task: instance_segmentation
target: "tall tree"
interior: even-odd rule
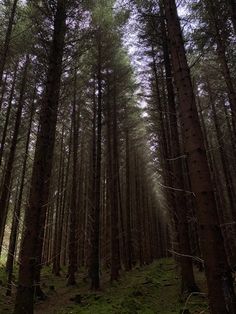
[[[12,6],[10,13],[8,24],[5,37],[3,48],[1,52],[0,65],[0,86],[2,86],[2,81],[4,70],[5,65],[7,58],[8,53],[11,39],[12,31],[13,25],[14,27],[14,22],[17,6],[18,0],[14,0]]]
[[[197,209],[197,214],[200,232],[201,246],[206,269],[207,285],[208,283],[210,309],[212,313],[235,313],[236,309],[235,297],[232,284],[232,279],[230,270],[228,266],[223,240],[216,209],[216,205],[205,148],[201,129],[197,112],[195,97],[192,85],[189,67],[187,62],[182,32],[175,2],[174,0],[164,0],[164,4],[167,23],[174,77],[179,103],[180,118],[184,141],[184,148],[187,155],[187,159],[191,183],[192,190],[196,197]],[[227,283],[227,295],[225,295],[225,286]]]
[[[66,14],[69,2],[61,0],[56,1],[56,11],[54,19],[53,33],[48,62],[48,67],[47,78],[44,97],[40,115],[39,127],[31,183],[31,187],[28,204],[25,213],[25,230],[21,250],[19,274],[19,281],[17,291],[14,314],[27,313],[33,313],[35,283],[36,270],[41,266],[41,255],[38,255],[42,249],[43,232],[49,193],[50,179],[51,174],[57,117],[60,92],[60,84],[62,72],[62,62],[66,29]]]

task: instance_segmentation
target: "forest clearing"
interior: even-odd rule
[[[236,314],[235,272],[236,268],[236,45],[236,0],[0,0],[0,271],[0,313],[27,314],[112,313],[149,314],[187,313]]]

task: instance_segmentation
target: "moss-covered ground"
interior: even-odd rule
[[[104,273],[103,276],[102,289],[96,293],[89,290],[89,284],[83,275],[79,276],[78,281],[78,285],[74,287],[66,287],[65,271],[59,278],[52,277],[50,268],[45,268],[42,277],[42,286],[48,297],[45,301],[38,301],[35,308],[35,314],[107,314],[111,313],[118,314],[150,314],[159,313],[163,314],[180,313],[208,313],[206,298],[204,292],[198,295],[190,295],[184,300],[179,296],[180,286],[180,281],[175,264],[172,259],[163,259],[142,268],[136,268],[132,271],[128,273],[123,273],[119,282],[110,284],[108,278],[108,274]],[[5,297],[5,285],[6,279],[3,268],[1,268],[0,275],[1,284],[0,293],[1,291],[0,310],[1,314],[12,312],[14,297]],[[203,274],[196,271],[196,277],[201,290],[204,291],[204,278]]]

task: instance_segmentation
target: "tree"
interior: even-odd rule
[[[0,70],[0,86],[2,86],[2,81],[4,69],[7,58],[7,56],[9,49],[11,38],[12,30],[14,23],[15,16],[17,7],[18,0],[14,0],[12,6],[10,14],[7,28],[4,43],[3,48],[1,53]]]
[[[192,84],[191,80],[189,67],[187,63],[183,38],[177,11],[175,0],[165,0],[164,4],[167,23],[174,77],[180,108],[180,118],[184,141],[184,147],[186,152],[192,190],[195,195],[197,204],[197,214],[200,232],[201,247],[205,264],[207,281],[209,293],[209,299],[210,309],[212,313],[225,313],[223,312],[235,313],[235,298],[232,286],[232,279],[230,271],[227,264],[227,260],[224,248],[223,239],[217,215],[216,206],[211,180],[209,168],[207,161],[202,132],[200,126]],[[227,284],[228,290],[227,297],[224,292],[224,285]]]
[[[55,138],[55,134],[60,90],[60,85],[62,70],[62,61],[66,28],[66,15],[68,3],[64,1],[58,0],[56,4],[56,11],[54,21],[54,26],[49,58],[48,63],[49,64],[43,105],[41,109],[39,126],[40,125],[37,141],[34,161],[29,200],[25,213],[25,230],[24,237],[22,242],[19,275],[19,279],[14,314],[25,313],[27,308],[28,313],[33,313],[33,308],[36,270],[40,267],[41,261],[41,255],[43,234],[43,230],[46,212],[46,206],[48,202],[50,178],[52,167],[52,161]]]

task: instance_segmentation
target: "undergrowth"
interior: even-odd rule
[[[84,280],[82,273],[78,279],[78,286],[72,287],[66,287],[66,270],[62,271],[61,277],[56,277],[52,275],[49,267],[44,268],[42,275],[42,287],[48,298],[44,301],[38,301],[35,307],[35,314],[121,314],[153,314],[157,313],[166,314],[170,314],[175,313],[180,314],[184,313],[199,314],[208,313],[206,296],[203,294],[188,296],[187,301],[182,299],[179,293],[180,289],[180,279],[175,264],[172,259],[163,259],[155,262],[151,265],[140,268],[138,267],[131,271],[122,273],[121,278],[117,283],[110,284],[108,274],[103,274],[102,289],[96,293],[89,290],[89,283]],[[0,266],[0,280],[1,284],[0,291],[0,314],[12,313],[14,298],[14,292],[12,297],[5,297],[6,281],[6,275],[3,266]],[[199,286],[204,289],[204,275],[196,271],[196,276]]]

